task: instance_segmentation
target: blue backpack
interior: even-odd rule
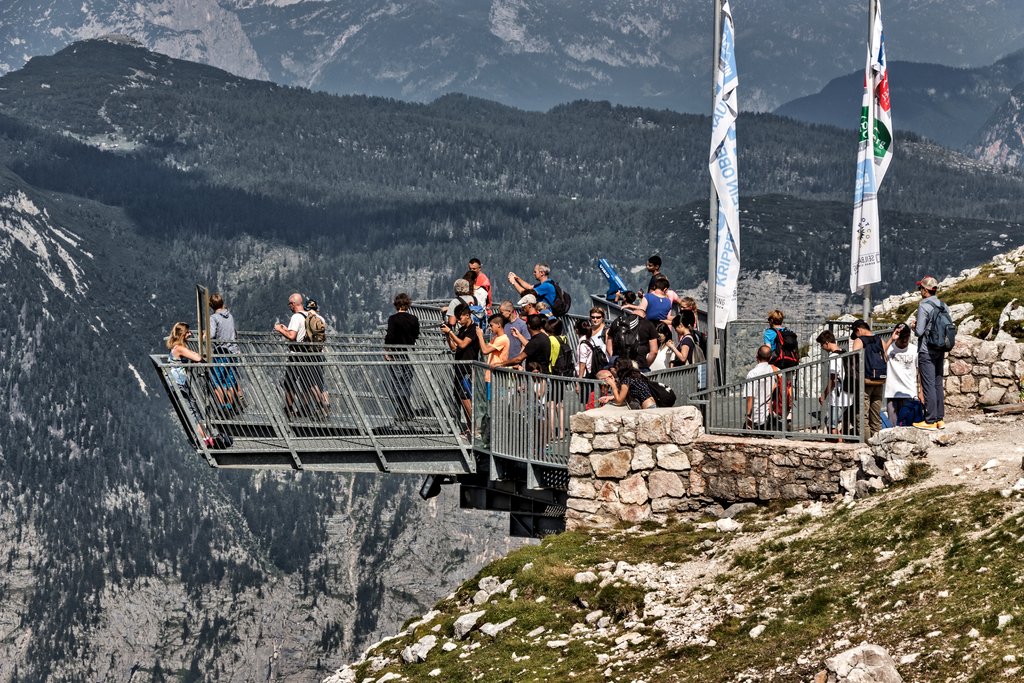
[[[896,426],[911,426],[916,422],[922,422],[925,418],[925,412],[923,404],[919,401],[915,399],[906,402],[897,414]]]

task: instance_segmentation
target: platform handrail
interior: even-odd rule
[[[715,388],[691,394],[690,399],[705,410],[705,430],[711,434],[742,436],[762,436],[798,440],[831,441],[863,441],[866,433],[864,406],[863,350],[833,354],[828,354],[787,369],[753,379],[744,379]],[[830,392],[823,403],[818,402],[829,382],[830,370],[839,367],[845,377],[852,377],[850,391],[845,391],[837,405],[833,403],[837,393]],[[747,422],[746,396],[752,393],[755,415],[766,398],[774,396],[778,395],[779,411],[772,411],[773,405],[768,405],[768,420]]]

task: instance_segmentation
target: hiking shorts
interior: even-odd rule
[[[233,389],[237,387],[237,379],[234,367],[216,367],[221,364],[234,363],[235,358],[219,357],[214,357],[214,366],[210,372],[210,381],[213,387],[219,389]]]

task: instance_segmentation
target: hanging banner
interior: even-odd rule
[[[721,46],[712,115],[712,132],[709,168],[718,199],[718,226],[715,274],[715,328],[724,329],[727,323],[737,319],[737,288],[740,265],[739,196],[736,138],[736,123],[738,112],[736,90],[738,83],[735,59],[733,22],[729,1],[725,0],[722,7],[722,25]]]
[[[880,2],[876,2],[869,37],[862,102],[860,132],[851,241],[851,266],[850,289],[853,294],[864,286],[881,281],[881,267],[879,236],[880,230],[877,191],[892,160],[892,125],[884,37],[881,18]]]

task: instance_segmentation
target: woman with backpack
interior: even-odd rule
[[[673,354],[671,366],[675,367],[704,362],[702,352],[699,341],[694,331],[694,316],[692,312],[684,310],[675,320],[675,330],[679,338],[678,344],[670,341],[669,346]]]
[[[669,280],[664,276],[659,274],[653,278],[653,289],[649,292],[636,304],[627,304],[622,307],[628,309],[655,323],[671,319],[673,302],[668,293],[670,285]]]

